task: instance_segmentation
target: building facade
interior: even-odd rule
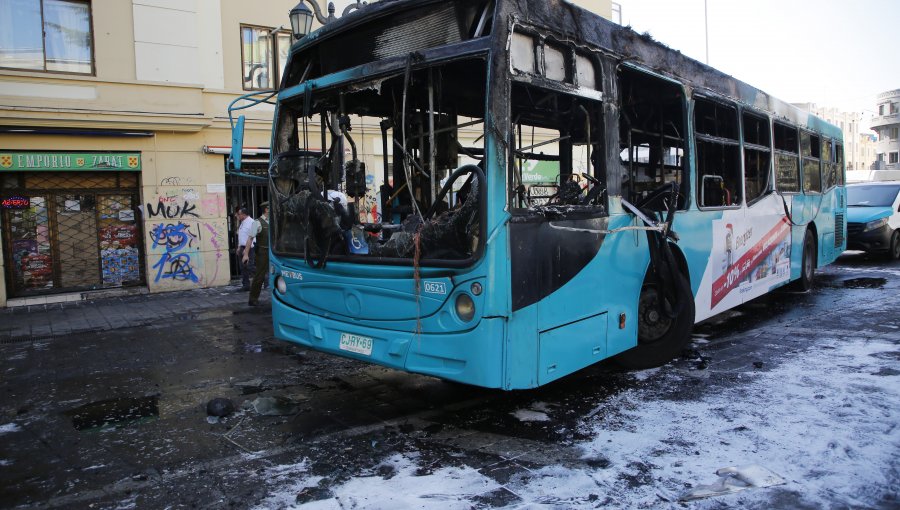
[[[227,0],[0,0],[0,254],[0,307],[17,298],[38,302],[54,294],[125,287],[146,288],[153,292],[228,284],[235,269],[232,259],[234,220],[229,213],[237,204],[255,208],[265,197],[266,185],[225,175],[225,155],[231,144],[227,104],[248,91],[275,87],[291,41],[288,13],[297,0],[275,0],[257,3]],[[248,109],[245,140],[250,171],[265,169],[271,129],[272,108]]]
[[[877,133],[878,139],[876,146],[876,161],[874,170],[900,170],[900,88],[878,94],[876,105],[876,114],[873,118],[871,127]]]

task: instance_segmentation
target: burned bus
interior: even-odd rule
[[[816,267],[832,262],[845,248],[845,196],[841,132],[838,128],[639,34],[561,0],[381,0],[342,17],[294,43],[276,98],[269,176],[271,211],[272,314],[276,338],[318,350],[408,371],[480,386],[510,390],[536,387],[608,358],[630,368],[658,366],[677,356],[689,341],[693,324],[787,284],[809,288]]]

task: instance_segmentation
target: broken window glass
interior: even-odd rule
[[[821,155],[822,175],[822,189],[827,190],[836,185],[837,180],[836,173],[837,168],[831,139],[822,137]]]
[[[767,193],[770,187],[771,162],[770,151],[769,120],[765,117],[744,112],[742,117],[743,123],[744,149],[745,193],[749,205]]]
[[[703,98],[698,96],[695,100],[695,132],[697,147],[697,161],[699,193],[699,206],[704,207],[729,207],[741,205],[742,200],[742,189],[740,165],[740,149],[737,134],[737,112],[734,106]]]
[[[801,145],[802,168],[803,176],[803,188],[804,192],[813,193],[820,193],[822,190],[822,182],[820,164],[820,137],[810,132],[801,131],[800,139]]]
[[[535,40],[532,36],[518,32],[514,32],[511,37],[510,56],[513,68],[518,71],[529,74],[535,74]]]
[[[844,185],[844,172],[843,149],[841,143],[835,143],[835,160],[836,164],[835,177],[835,183],[838,185]]]
[[[509,201],[513,209],[545,210],[557,206],[571,206],[606,214],[606,177],[599,148],[603,135],[601,102],[521,83],[513,83],[511,102],[512,125],[513,129],[510,160]]]
[[[474,58],[420,69],[408,68],[388,77],[313,91],[280,104],[275,137],[275,155],[270,171],[273,217],[273,251],[282,254],[306,258],[309,263],[319,264],[323,259],[368,260],[389,258],[440,261],[468,261],[476,255],[483,239],[481,232],[485,183],[482,169],[468,163],[482,164],[483,151],[486,68],[484,58]]]
[[[774,126],[774,137],[776,184],[778,190],[784,192],[800,192],[799,156],[798,151],[799,145],[797,128],[776,122]]]
[[[677,183],[680,193],[677,206],[682,209],[687,205],[687,193],[684,176],[684,95],[679,85],[624,67],[619,73],[619,86],[621,105],[619,122],[620,130],[620,160],[623,171],[623,195],[631,202],[640,204],[657,189],[669,183]],[[648,204],[653,209],[658,209],[661,204]]]

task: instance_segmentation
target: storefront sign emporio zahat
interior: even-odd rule
[[[141,153],[77,152],[0,152],[0,171],[141,171]]]

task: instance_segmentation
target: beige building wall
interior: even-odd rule
[[[612,5],[614,3],[610,0],[568,0],[569,2],[591,11],[607,19],[612,19]]]
[[[83,152],[122,151],[141,152],[140,190],[146,281],[151,292],[222,285],[230,280],[225,193],[224,155],[204,153],[204,146],[231,146],[227,105],[242,93],[240,25],[244,24],[290,28],[288,13],[298,0],[275,0],[255,3],[231,0],[92,0],[91,5],[94,75],[85,75],[0,69],[0,126],[7,128],[0,136],[0,152],[43,151]],[[168,257],[162,241],[177,228],[190,235],[190,267],[177,270],[193,272],[196,278],[166,278]],[[269,147],[272,107],[248,109],[245,146]],[[107,130],[114,132],[143,132],[146,136],[95,136],[47,134],[50,129]],[[6,306],[6,266],[0,266],[0,306]]]

